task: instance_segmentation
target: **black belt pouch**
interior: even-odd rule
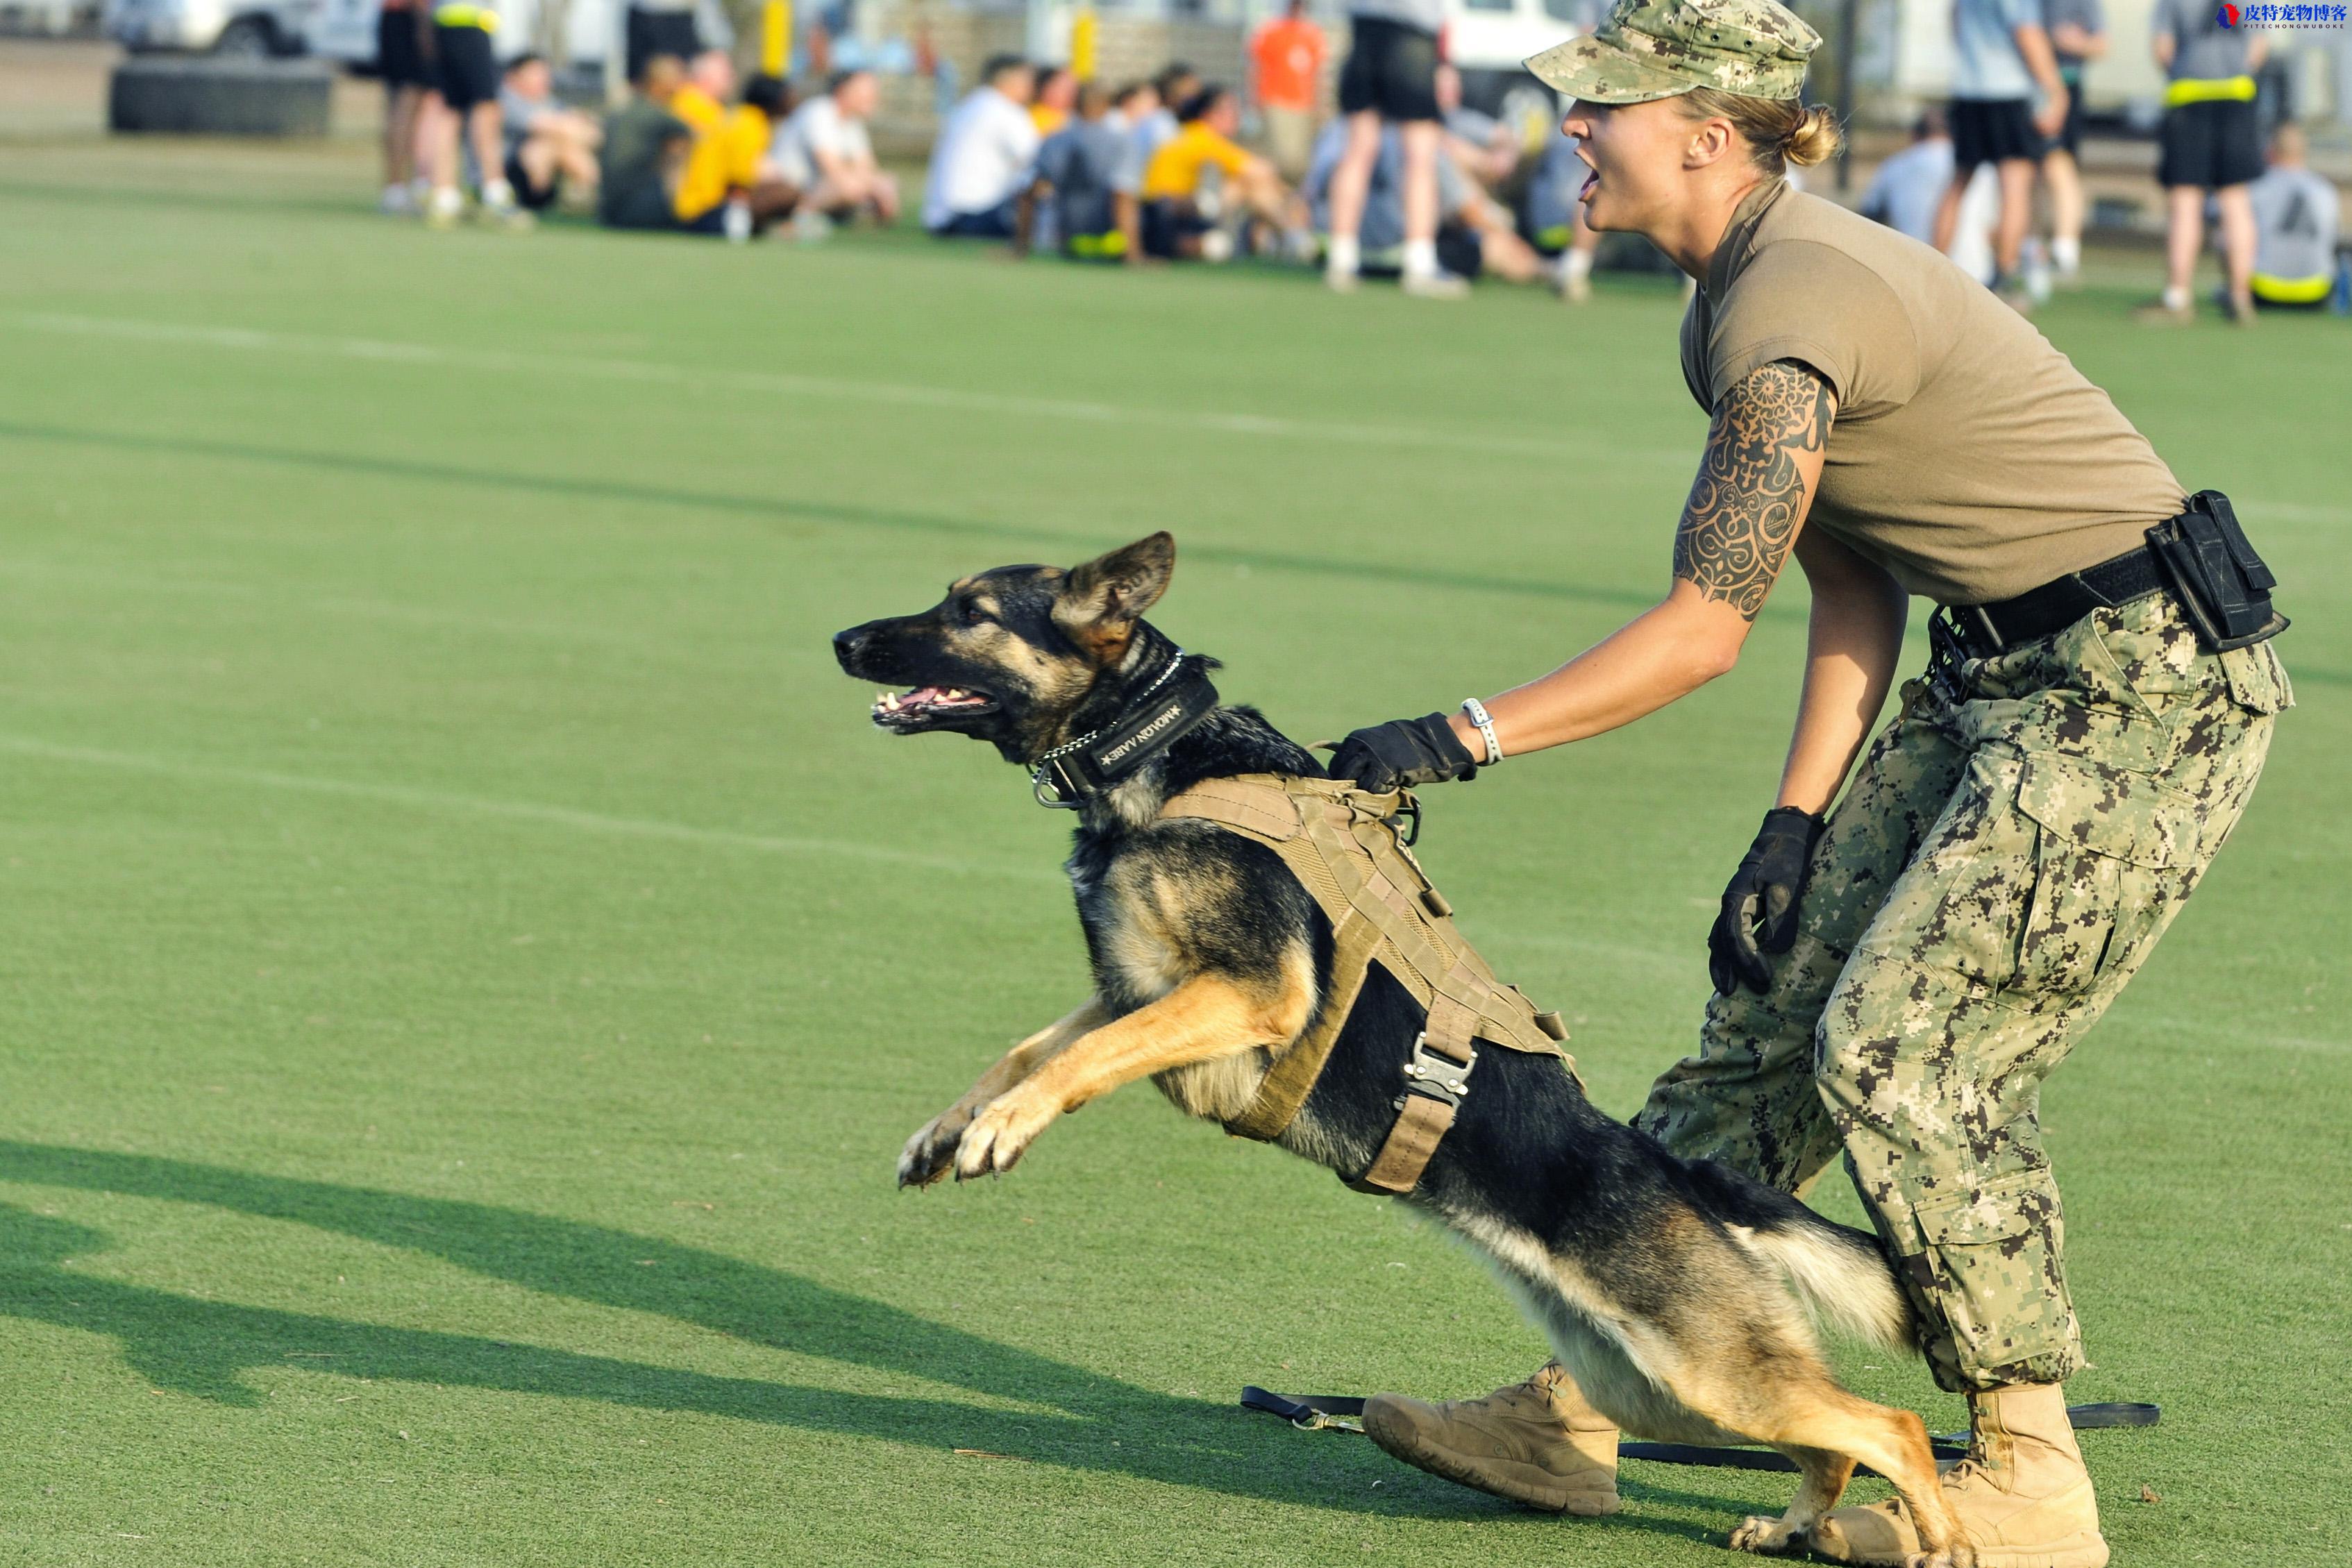
[[[2276,580],[2245,536],[2226,495],[2210,489],[2193,495],[2185,512],[2147,530],[2146,537],[2174,598],[2193,626],[2204,651],[2217,653],[2260,643],[2286,629],[2288,621],[2273,610],[2271,597]]]

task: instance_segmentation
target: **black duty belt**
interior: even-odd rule
[[[2041,640],[2064,629],[2097,609],[2124,605],[2165,589],[2166,578],[2152,549],[2143,547],[2089,568],[2059,578],[2008,600],[1987,604],[1946,606],[1944,615],[1967,658],[1988,659],[2006,649]]]

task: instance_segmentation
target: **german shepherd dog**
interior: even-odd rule
[[[1593,1107],[1558,1061],[1509,1050],[1481,1051],[1477,1083],[1408,1200],[1464,1238],[1516,1292],[1592,1406],[1629,1432],[1668,1442],[1768,1444],[1795,1460],[1803,1479],[1785,1516],[1747,1518],[1729,1545],[1766,1553],[1796,1548],[1864,1462],[1895,1482],[1927,1547],[1911,1568],[1970,1568],[1974,1558],[1943,1498],[1922,1418],[1863,1400],[1837,1385],[1816,1346],[1816,1317],[1890,1350],[1916,1351],[1910,1311],[1875,1240],[1720,1164],[1683,1159]],[[1314,1021],[1332,960],[1332,930],[1320,907],[1270,848],[1202,821],[1160,818],[1162,802],[1202,779],[1251,773],[1323,776],[1318,762],[1249,707],[1223,706],[1134,773],[1081,801],[1067,867],[1090,956],[1094,992],[1066,1017],[1018,1043],[905,1145],[897,1176],[908,1187],[1010,1170],[1056,1116],[1147,1075],[1184,1113],[1223,1121],[1249,1105],[1271,1061]],[[891,734],[958,733],[985,741],[1022,766],[1116,719],[1188,655],[1141,618],[1169,585],[1174,542],[1161,532],[1070,570],[1018,564],[962,578],[928,612],[864,623],[835,638],[841,668],[862,680],[913,688],[878,699],[872,722]],[[1378,964],[1360,989],[1323,1072],[1279,1145],[1345,1175],[1364,1170],[1395,1119],[1394,1100],[1425,1010]]]

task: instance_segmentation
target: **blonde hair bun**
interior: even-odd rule
[[[1810,166],[1823,162],[1836,155],[1843,144],[1843,136],[1832,111],[1824,106],[1815,105],[1805,109],[1797,122],[1786,134],[1781,150],[1787,162],[1799,166]]]

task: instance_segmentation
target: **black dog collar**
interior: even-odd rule
[[[1197,671],[1169,685],[1185,658],[1180,652],[1167,672],[1146,691],[1145,698],[1109,725],[1047,754],[1033,770],[1033,789],[1039,804],[1056,809],[1077,809],[1086,799],[1103,793],[1133,774],[1207,718],[1219,704],[1219,694],[1204,674]]]

